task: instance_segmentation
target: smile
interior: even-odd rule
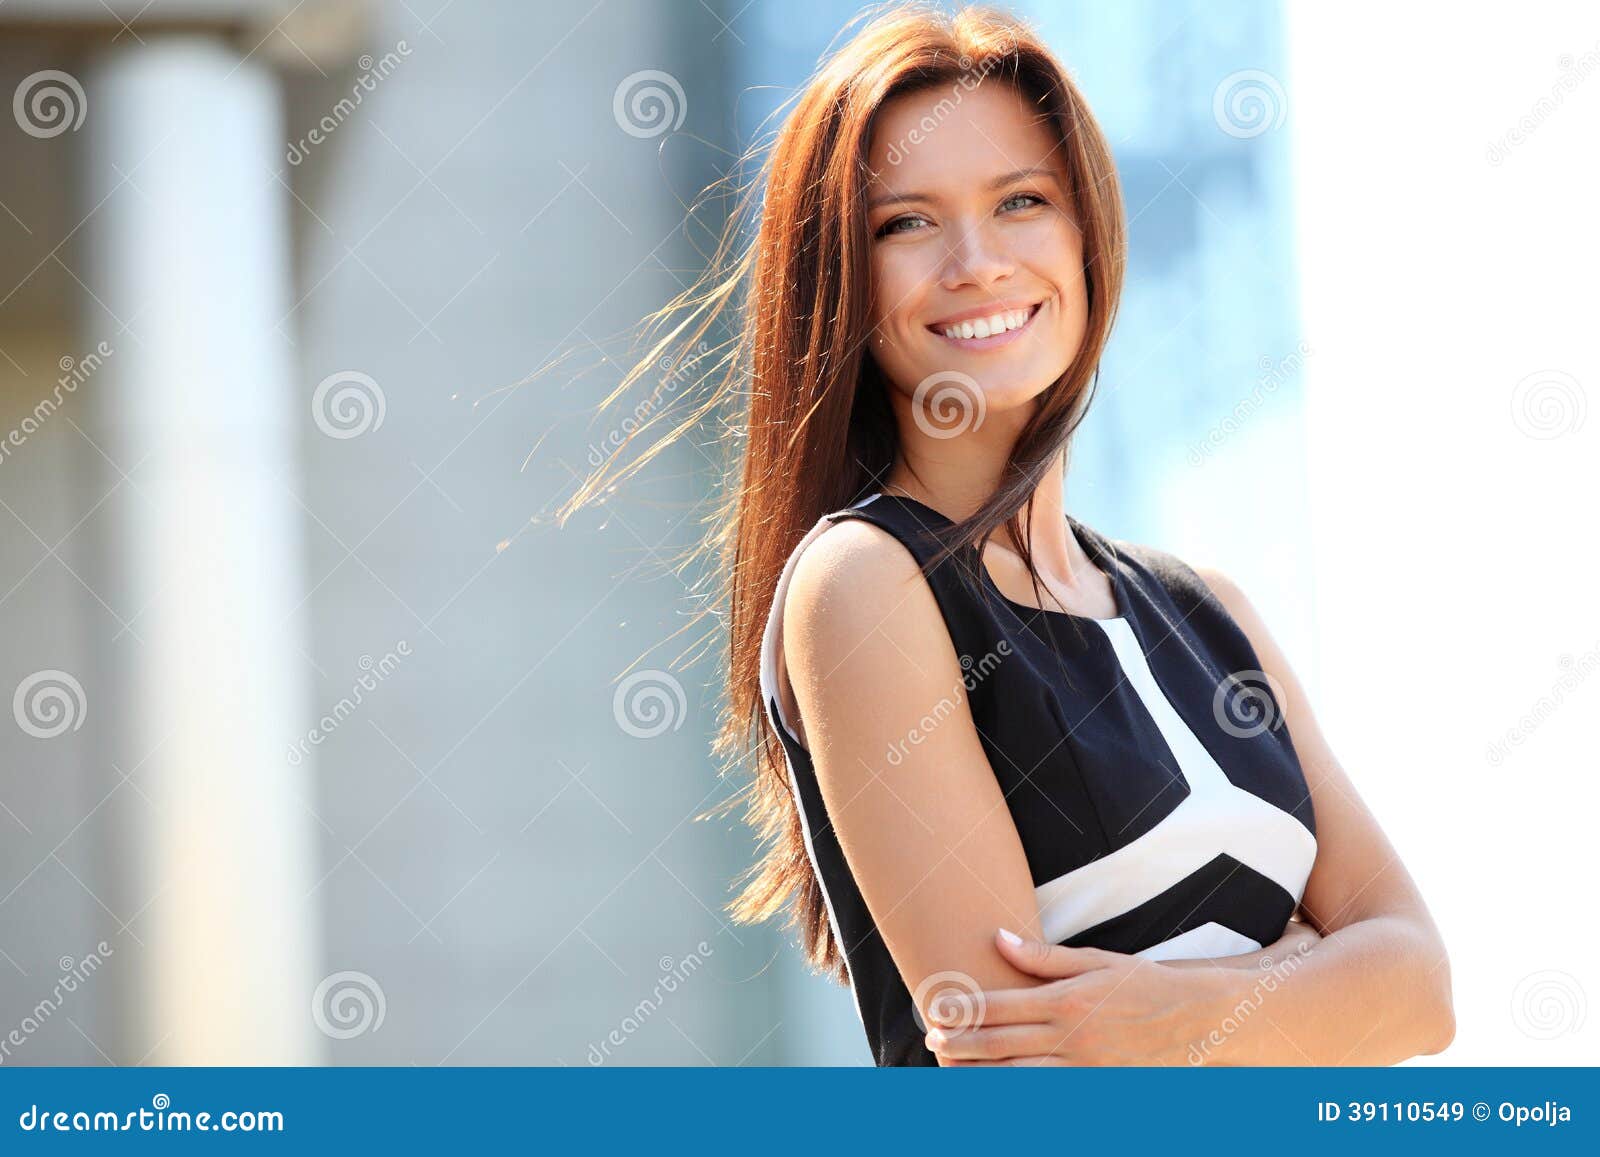
[[[936,323],[925,327],[931,332],[961,349],[984,350],[1000,347],[1018,339],[1027,330],[1043,303],[1039,302],[1027,307],[998,311],[990,315],[957,321]]]

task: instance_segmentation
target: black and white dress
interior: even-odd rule
[[[1001,594],[975,548],[944,561],[928,578],[960,661],[981,743],[1008,805],[1030,865],[1044,938],[1055,944],[1099,947],[1155,960],[1239,955],[1278,939],[1301,898],[1317,851],[1312,801],[1277,700],[1246,635],[1198,575],[1170,553],[1103,537],[1069,516],[1066,520],[1088,556],[1111,577],[1120,614],[1103,620],[1018,604]],[[831,522],[863,518],[894,536],[924,565],[940,545],[929,533],[952,526],[949,519],[910,497],[880,493],[821,519],[794,550],[780,579],[763,640],[761,682],[768,719],[782,742],[812,861],[823,887],[830,921],[844,952],[855,1001],[877,1065],[934,1065],[911,996],[874,924],[831,825],[810,756],[785,721],[777,684],[783,602],[799,555]]]

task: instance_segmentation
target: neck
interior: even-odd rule
[[[961,447],[959,438],[931,446],[917,445],[904,446],[901,456],[884,480],[884,490],[906,494],[958,522],[973,514],[998,488],[1003,460],[977,446]],[[1066,524],[1064,504],[1065,452],[1055,457],[1035,488],[1024,533],[1031,534],[1030,545],[1036,566],[1045,574],[1070,583],[1082,556]],[[996,531],[991,541],[1017,553],[1020,548],[1003,526]]]

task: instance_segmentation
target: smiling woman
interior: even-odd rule
[[[724,315],[740,321],[720,386],[668,431],[669,439],[740,403],[743,437],[709,545],[721,550],[729,608],[728,703],[717,750],[736,763],[754,739],[757,771],[743,798],[767,848],[733,910],[751,922],[789,910],[811,962],[850,984],[877,1063],[1385,1063],[1444,1047],[1452,1032],[1448,962],[1423,902],[1321,735],[1294,674],[1243,594],[1221,574],[1100,533],[1064,511],[1065,455],[1089,402],[1122,285],[1125,239],[1118,181],[1109,146],[1065,69],[1022,23],[980,8],[949,15],[910,5],[876,18],[826,62],[789,113],[772,147],[753,245],[662,312],[674,325],[613,396],[679,347],[692,350]],[[623,467],[615,456],[569,503],[569,513],[650,459],[660,442]],[[1275,959],[1270,1017],[1240,1020],[1264,955]]]

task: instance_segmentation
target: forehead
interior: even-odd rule
[[[876,113],[866,155],[870,171],[867,194],[916,192],[936,195],[980,188],[987,176],[1042,165],[1064,177],[1059,138],[1047,114],[1035,109],[1015,87],[996,78],[972,78],[965,85],[952,81],[889,99]]]

